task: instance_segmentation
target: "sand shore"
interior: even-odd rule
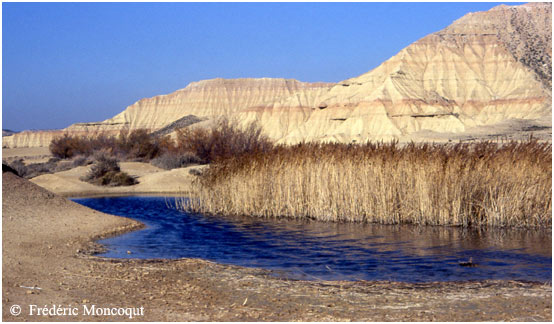
[[[3,321],[102,321],[107,320],[128,321],[407,321],[552,321],[552,285],[511,281],[494,281],[412,284],[389,282],[329,282],[284,280],[271,276],[270,271],[223,265],[196,259],[166,260],[124,260],[102,259],[93,255],[103,247],[93,242],[97,239],[140,228],[141,224],[129,219],[108,215],[83,207],[11,173],[4,173],[2,186],[3,204]],[[134,308],[137,313],[142,306],[142,315],[131,318],[126,315],[89,315],[93,305],[98,309],[105,308],[113,310]],[[55,305],[75,310],[74,315],[37,316],[34,306],[51,308]],[[22,310],[20,316],[13,316],[10,311],[14,305],[20,305]]]
[[[66,197],[84,197],[126,195],[183,195],[191,193],[191,184],[196,176],[190,173],[191,170],[200,170],[206,167],[202,165],[170,170],[165,170],[155,167],[148,163],[134,162],[120,162],[121,170],[136,178],[139,183],[131,186],[111,187],[106,187],[94,185],[80,180],[89,170],[91,166],[81,166],[65,171],[49,174],[45,174],[31,179],[30,181],[57,194]]]

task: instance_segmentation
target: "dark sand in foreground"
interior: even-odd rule
[[[83,314],[83,307],[143,307],[144,315],[131,319],[139,321],[378,321],[552,321],[552,285],[507,281],[411,284],[388,282],[316,282],[283,280],[271,277],[269,271],[222,265],[201,260],[185,259],[172,261],[162,260],[114,260],[98,258],[91,255],[102,248],[93,240],[138,228],[142,225],[131,220],[97,212],[67,200],[11,173],[4,173],[2,186],[3,204],[3,260],[2,297],[4,321],[79,321],[130,320],[127,316],[89,316]],[[77,316],[29,316],[30,305],[46,306],[77,307]],[[21,305],[22,313],[17,317],[10,314],[12,305]]]

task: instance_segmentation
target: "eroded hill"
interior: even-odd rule
[[[271,138],[282,143],[295,143],[301,141],[335,141],[346,142],[387,139],[452,139],[490,134],[500,135],[539,129],[548,135],[551,129],[552,99],[552,3],[532,3],[520,6],[501,5],[485,12],[469,13],[444,29],[418,40],[373,70],[359,76],[337,83],[307,83],[294,80],[276,79],[215,79],[195,82],[173,93],[140,100],[112,118],[99,123],[79,123],[60,131],[24,132],[4,138],[4,146],[47,146],[52,137],[67,131],[82,134],[94,134],[100,132],[116,133],[123,129],[145,128],[156,131],[190,115],[203,119],[231,116],[247,123],[256,119]]]

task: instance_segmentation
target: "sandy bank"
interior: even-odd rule
[[[103,236],[112,235],[138,227],[138,223],[131,220],[99,213],[69,201],[10,173],[4,173],[2,187],[3,209],[3,321],[130,320],[125,316],[90,316],[82,314],[83,305],[102,307],[143,307],[144,315],[132,319],[142,321],[296,321],[416,321],[550,321],[552,317],[551,302],[551,285],[507,281],[413,284],[386,282],[317,282],[283,280],[272,276],[269,271],[216,264],[208,261],[187,259],[175,260],[118,260],[102,259],[90,255],[100,248],[93,240]],[[70,316],[43,316],[29,315],[30,305],[55,305],[78,307],[79,314]],[[20,305],[23,312],[17,317],[10,314],[10,307]]]
[[[101,196],[118,195],[162,195],[178,195],[191,193],[191,184],[196,176],[190,173],[191,170],[201,170],[207,166],[193,166],[185,168],[166,170],[158,168],[147,163],[133,162],[120,162],[121,170],[136,178],[139,183],[132,186],[110,187],[94,185],[80,180],[89,170],[91,166],[81,166],[66,171],[43,175],[33,178],[30,181],[57,194],[66,197]]]
[[[2,148],[2,159],[9,161],[16,159],[24,159],[26,164],[35,163],[39,163],[48,161],[48,159],[52,157],[48,147],[31,147],[27,148]]]

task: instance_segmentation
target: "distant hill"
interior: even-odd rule
[[[16,131],[14,131],[7,129],[2,129],[2,136],[10,136],[19,132]]]
[[[241,120],[259,120],[270,135],[282,143],[295,143],[301,141],[337,141],[344,142],[389,139],[414,139],[432,133],[442,133],[454,138],[457,134],[480,135],[485,126],[493,130],[496,124],[511,120],[536,120],[549,121],[551,130],[552,102],[552,3],[532,3],[519,6],[498,6],[486,12],[469,13],[446,28],[416,41],[373,70],[354,78],[343,81],[319,95],[315,105],[307,98],[294,95],[260,107],[252,107],[241,112]]]
[[[423,139],[454,139],[463,134],[468,138],[485,134],[500,136],[516,131],[521,132],[539,132],[551,139],[552,97],[552,3],[532,3],[518,6],[501,5],[485,12],[468,13],[445,28],[416,41],[376,68],[359,76],[336,83],[309,83],[286,79],[216,79],[193,82],[186,87],[173,93],[140,100],[112,118],[98,123],[80,123],[68,127],[63,131],[79,133],[102,132],[115,132],[121,129],[146,128],[153,131],[176,127],[170,125],[190,115],[209,119],[222,116],[228,116],[246,123],[257,121],[267,135],[279,143],[296,143],[300,141],[324,141],[355,142],[397,139],[405,141]],[[53,135],[47,132],[36,134],[26,132],[4,138],[4,146],[47,146]]]

